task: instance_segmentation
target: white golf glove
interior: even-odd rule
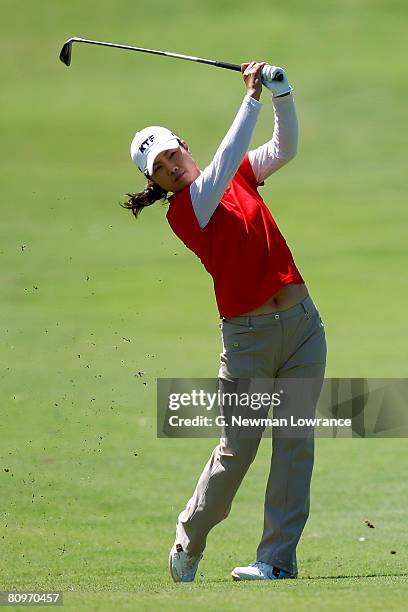
[[[262,81],[263,85],[269,89],[272,93],[274,98],[284,94],[290,93],[293,89],[289,84],[286,74],[283,68],[266,64],[262,70]],[[273,80],[273,77],[280,73],[284,76],[282,80]]]

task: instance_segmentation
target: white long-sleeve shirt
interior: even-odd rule
[[[252,135],[262,104],[250,96],[246,95],[231,126],[216,152],[212,161],[190,186],[190,192],[192,203],[200,228],[204,228],[211,218],[228,186],[239,167],[248,149]],[[298,124],[292,92],[288,96],[272,98],[275,121],[273,133],[271,140],[257,148],[248,152],[248,156],[255,176],[259,184],[285,164],[296,155],[298,140]]]

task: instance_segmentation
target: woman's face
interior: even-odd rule
[[[151,179],[166,191],[174,193],[179,191],[194,181],[200,174],[200,170],[188,150],[187,143],[182,141],[183,145],[176,148],[167,150],[160,153],[156,156],[153,166],[153,171]]]

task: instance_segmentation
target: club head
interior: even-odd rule
[[[69,40],[65,42],[61,50],[59,57],[62,62],[67,66],[70,66],[71,61],[72,45],[72,39],[69,39]]]

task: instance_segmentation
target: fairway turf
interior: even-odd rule
[[[234,566],[252,562],[262,529],[263,499],[270,462],[270,439],[265,439],[235,499],[229,518],[211,531],[195,584],[173,584],[166,565],[176,522],[216,441],[156,439],[156,377],[216,377],[221,345],[211,279],[198,260],[170,231],[160,203],[142,213],[138,222],[117,204],[126,192],[143,188],[142,176],[130,161],[129,145],[135,131],[149,124],[163,124],[186,138],[199,164],[205,166],[230,124],[245,92],[238,74],[186,62],[85,46],[74,48],[70,69],[57,59],[63,41],[74,34],[235,62],[264,59],[287,68],[294,91],[300,126],[299,156],[267,181],[262,193],[283,233],[325,323],[328,345],[327,377],[406,377],[407,250],[405,95],[406,3],[390,0],[254,2],[211,0],[205,3],[125,2],[59,2],[24,3],[7,0],[2,4],[1,177],[0,263],[2,276],[0,378],[0,589],[63,590],[67,610],[193,610],[261,610],[274,606],[287,610],[405,610],[408,592],[406,440],[317,440],[311,514],[298,549],[299,580],[268,583],[234,583],[229,575]],[[269,93],[262,93],[263,107],[252,144],[263,143],[273,133]]]

